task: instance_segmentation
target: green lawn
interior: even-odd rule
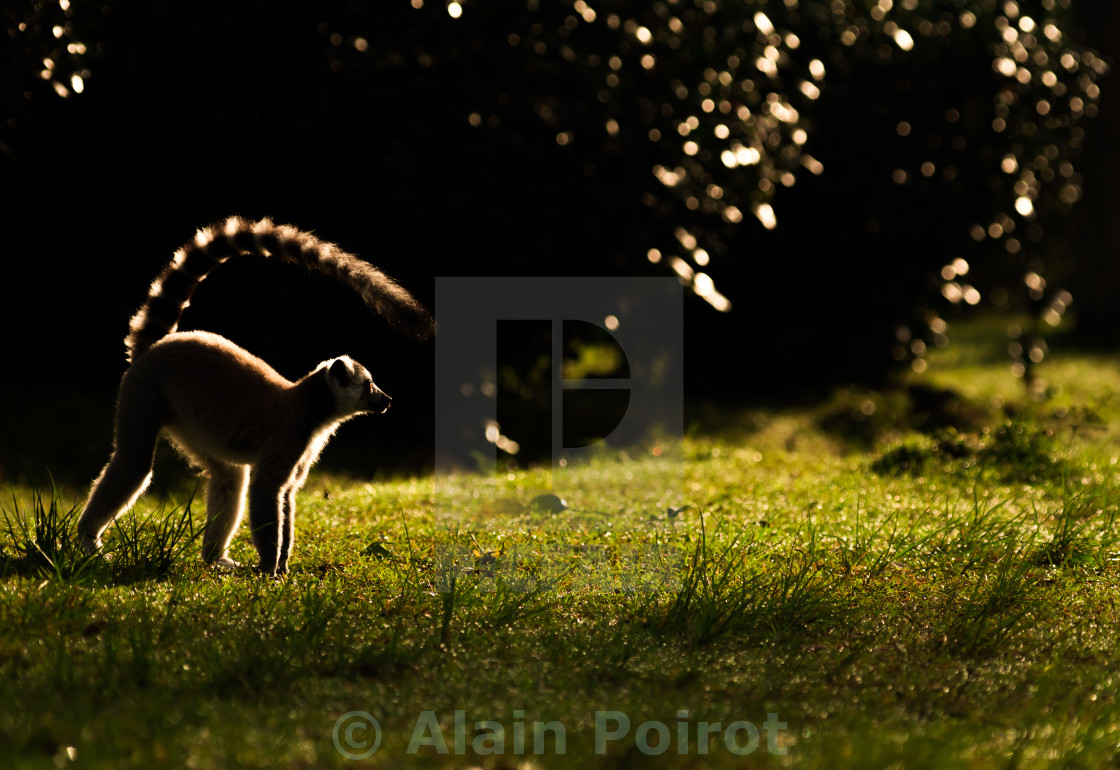
[[[205,511],[145,500],[110,530],[107,559],[82,560],[68,544],[73,507],[85,490],[65,490],[36,504],[33,489],[10,488],[0,527],[0,748],[18,767],[210,767],[643,767],[651,754],[670,767],[1098,767],[1110,764],[1120,745],[1119,529],[1120,404],[1120,367],[1110,358],[1055,354],[1038,367],[1050,397],[1031,401],[998,353],[986,349],[990,324],[933,359],[929,371],[884,392],[844,391],[815,409],[735,412],[701,408],[676,458],[609,454],[553,478],[539,470],[443,480],[404,478],[371,484],[314,476],[302,495],[292,574],[280,581],[205,569],[191,538]],[[521,506],[552,487],[571,507],[558,513]],[[369,748],[368,716],[378,720],[381,746],[365,761],[345,758]],[[234,557],[253,561],[245,531],[235,540]]]

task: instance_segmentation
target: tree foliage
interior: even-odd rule
[[[564,239],[564,269],[672,273],[712,307],[755,329],[767,315],[751,309],[791,306],[781,325],[795,336],[806,330],[843,330],[836,357],[861,350],[859,367],[892,358],[920,369],[928,346],[947,344],[947,321],[961,308],[980,305],[1027,310],[1046,325],[1057,325],[1074,299],[1062,284],[1075,266],[1065,247],[1066,221],[1083,188],[1076,161],[1085,135],[1081,122],[1096,113],[1105,60],[1074,43],[1070,0],[666,0],[612,3],[468,0],[361,3],[339,0],[314,7],[256,5],[218,17],[253,39],[254,57],[236,79],[239,89],[272,67],[263,40],[281,28],[287,42],[316,51],[296,88],[302,102],[295,110],[266,104],[270,90],[242,93],[273,127],[260,152],[295,142],[322,142],[334,130],[338,147],[322,150],[331,161],[343,158],[358,173],[389,172],[397,199],[446,211],[450,222],[501,222],[513,241],[548,259],[551,241],[535,231],[564,229],[568,207],[610,209],[604,221],[575,226],[589,247],[576,256]],[[78,96],[97,85],[99,56],[112,60],[128,42],[114,28],[133,6],[66,1],[24,3],[3,15],[16,71],[4,79],[5,98],[24,122],[35,99]],[[517,247],[495,237],[482,270],[513,271],[525,261]],[[1018,372],[1045,355],[1045,342],[1028,336],[1018,343]],[[164,45],[175,45],[176,11],[162,11]],[[549,181],[527,188],[534,171]]]

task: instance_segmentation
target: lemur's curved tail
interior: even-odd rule
[[[200,229],[193,240],[182,246],[151,286],[147,299],[133,317],[125,343],[129,361],[134,361],[160,339],[176,330],[182,314],[198,284],[216,267],[229,258],[244,255],[270,256],[323,272],[356,291],[369,306],[393,326],[420,339],[427,339],[434,331],[434,321],[426,309],[406,290],[377,268],[329,243],[289,225],[278,225],[267,219],[251,221],[231,216],[222,223]]]

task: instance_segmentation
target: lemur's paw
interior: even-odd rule
[[[103,546],[102,540],[98,537],[91,535],[87,533],[79,532],[78,539],[78,544],[82,552],[88,556],[92,555],[100,551]]]
[[[238,562],[227,555],[219,558],[212,562],[212,565],[215,569],[224,571],[237,569],[242,565]]]
[[[286,568],[282,569],[277,566],[266,566],[262,564],[259,564],[256,569],[257,573],[264,577],[271,578],[275,580],[279,580],[285,577],[287,572]]]

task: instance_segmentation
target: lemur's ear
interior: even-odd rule
[[[331,365],[328,371],[329,376],[340,383],[345,383],[349,381],[351,373],[345,362],[341,359],[336,359]]]

